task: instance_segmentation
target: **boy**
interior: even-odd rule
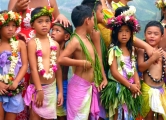
[[[31,73],[32,76],[30,82],[33,83],[29,85],[26,92],[25,99],[24,97],[25,104],[29,106],[32,101],[31,107],[30,118],[32,120],[50,119],[55,119],[57,118],[56,113],[56,102],[58,102],[58,105],[61,106],[63,102],[62,78],[62,76],[61,67],[56,62],[56,61],[59,56],[59,47],[58,43],[53,40],[48,34],[50,30],[52,15],[53,14],[51,14],[53,10],[45,7],[38,7],[33,10],[31,16],[31,20],[30,22],[32,26],[36,31],[36,36],[28,42],[28,55]],[[58,89],[59,89],[58,100],[57,99],[55,95],[56,93],[56,84],[55,80],[57,81]]]
[[[87,35],[92,33],[91,32],[93,31],[94,23],[94,18],[92,13],[92,9],[87,6],[83,5],[81,5],[74,8],[71,15],[72,21],[76,29],[72,36],[70,41],[66,48],[60,56],[58,60],[58,62],[62,65],[69,66],[73,66],[75,67],[74,72],[74,74],[70,80],[69,85],[68,83],[67,104],[67,120],[77,120],[75,119],[84,120],[88,120],[90,112],[93,116],[97,116],[99,111],[97,97],[97,90],[95,86],[96,85],[98,87],[102,81],[101,82],[102,79],[101,68],[98,56],[91,41]],[[95,85],[94,84],[95,81]]]
[[[59,43],[60,47],[60,54],[64,51],[65,47],[65,43],[70,39],[70,35],[71,35],[73,31],[73,27],[72,26],[64,27],[65,26],[59,23],[54,23],[52,29],[51,37],[54,38],[52,39]],[[61,66],[62,68],[62,72],[63,88],[63,97],[64,99],[63,106],[61,106],[57,107],[57,114],[58,118],[56,119],[60,120],[64,120],[68,119],[66,117],[66,105],[67,93],[68,77],[68,73],[69,67],[67,66]]]
[[[143,77],[144,81],[142,84],[142,98],[143,96],[141,111],[142,114],[145,119],[146,120],[152,120],[154,116],[154,112],[157,113],[159,113],[159,120],[164,120],[162,119],[166,117],[166,106],[165,102],[166,96],[166,91],[165,84],[163,80],[165,73],[166,60],[163,56],[162,58],[163,53],[165,54],[161,48],[159,48],[159,44],[162,39],[164,31],[164,30],[160,22],[155,21],[151,21],[146,25],[144,33],[145,33],[145,38],[147,43],[153,47],[155,49],[156,49],[153,53],[151,57],[148,57],[147,53],[143,50],[139,50],[138,53],[138,68],[140,72],[143,72]]]

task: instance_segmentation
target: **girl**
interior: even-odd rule
[[[134,49],[132,45],[133,45],[133,33],[138,32],[139,30],[139,25],[137,20],[132,16],[126,15],[125,13],[113,18],[108,20],[108,27],[113,30],[112,33],[112,44],[109,46],[111,47],[108,52],[108,64],[110,65],[110,69],[109,82],[105,89],[102,92],[101,99],[102,103],[104,106],[109,112],[109,118],[114,118],[114,120],[120,120],[124,119],[127,120],[135,118],[137,116],[139,107],[140,105],[140,100],[139,96],[141,92],[140,91],[140,87],[139,78],[136,69],[135,62]],[[124,116],[121,115],[124,114]]]
[[[1,36],[0,45],[0,120],[15,120],[16,118],[17,113],[19,113],[24,109],[22,96],[21,95],[23,88],[21,81],[25,74],[27,69],[27,63],[28,65],[27,58],[27,53],[25,43],[21,41],[17,40],[17,38],[13,36],[15,33],[17,28],[20,24],[21,23],[21,19],[20,15],[14,12],[10,11],[4,11],[0,13],[1,20],[0,18],[0,22],[1,25],[0,30],[0,38]]]

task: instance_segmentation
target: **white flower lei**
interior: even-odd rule
[[[0,73],[0,81],[1,81],[7,84],[12,84],[12,80],[13,81],[15,76],[14,73],[15,68],[18,61],[18,43],[20,42],[16,41],[16,38],[14,37],[13,36],[10,40],[11,51],[12,53],[10,57],[11,58],[7,58],[11,61],[10,68],[8,74],[4,75],[1,75]]]
[[[52,78],[54,73],[54,71],[55,73],[57,69],[56,60],[57,59],[56,56],[57,52],[56,51],[57,49],[54,42],[52,38],[48,35],[49,40],[50,44],[51,53],[50,54],[50,66],[53,66],[49,68],[49,72],[47,74],[46,71],[45,72],[44,67],[42,63],[42,48],[41,43],[39,39],[40,38],[35,38],[35,41],[37,46],[36,51],[36,55],[38,51],[39,53],[37,56],[38,66],[38,70],[41,75],[46,79],[47,79],[47,80]]]
[[[133,16],[136,12],[136,8],[133,6],[129,6],[129,9],[121,13],[121,15],[126,16]]]
[[[135,63],[136,59],[135,61],[134,51],[134,47],[132,51],[132,55],[131,58],[132,56],[131,61],[132,66],[131,64],[132,69],[128,69],[128,67],[126,67],[126,65],[124,61],[123,55],[120,56],[120,64],[123,70],[125,70],[127,74],[128,79],[129,79],[133,76],[136,69],[136,61]]]

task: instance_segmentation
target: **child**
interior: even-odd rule
[[[32,103],[31,108],[30,119],[33,120],[40,120],[41,118],[46,119],[55,119],[57,118],[56,111],[56,104],[58,102],[58,106],[61,106],[63,102],[62,77],[61,67],[56,62],[57,59],[59,55],[59,47],[58,43],[53,40],[48,34],[50,30],[51,23],[52,17],[52,8],[49,9],[45,7],[38,7],[32,11],[31,18],[31,23],[32,27],[36,30],[36,34],[35,38],[31,39],[27,46],[28,48],[28,55],[32,79],[30,80],[32,84],[28,86],[24,100],[26,105],[30,106],[31,101]],[[58,98],[57,102],[56,101],[56,95],[55,97],[56,91],[56,80],[59,91]]]
[[[165,101],[166,97],[166,90],[165,85],[163,79],[165,76],[165,71],[166,59],[161,55],[165,54],[161,48],[159,50],[159,44],[162,39],[164,31],[164,30],[160,22],[155,21],[151,21],[146,25],[144,33],[145,33],[145,36],[146,42],[154,48],[156,49],[153,53],[151,57],[149,58],[147,54],[144,50],[139,50],[138,55],[138,66],[140,71],[143,72],[143,76],[144,82],[142,83],[142,87],[141,92],[142,90],[142,95],[143,101],[142,99],[142,104],[141,111],[144,118],[145,116],[145,120],[150,120],[154,119],[154,112],[159,113],[159,120],[164,120],[166,119],[166,105]],[[162,118],[163,115],[163,119]]]
[[[65,47],[65,43],[70,39],[70,35],[72,34],[73,30],[72,26],[69,26],[65,28],[64,25],[63,25],[59,23],[54,23],[52,29],[51,37],[57,42],[59,43],[60,47],[60,54],[64,51]],[[58,118],[56,119],[60,120],[64,120],[68,119],[66,117],[66,105],[67,93],[68,77],[68,71],[69,67],[67,66],[61,66],[62,68],[62,72],[63,88],[63,97],[64,99],[63,106],[58,106],[57,109],[57,114]]]
[[[21,18],[19,14],[11,11],[2,11],[4,12],[0,12],[1,19],[0,20],[0,39],[1,37],[0,44],[0,120],[14,120],[16,119],[16,115],[21,112],[24,108],[23,104],[23,100],[21,94],[23,87],[21,83],[21,81],[25,74],[26,73],[28,61],[27,60],[27,53],[25,43],[17,39],[14,35],[17,28],[20,24],[21,22]]]
[[[135,59],[133,44],[133,34],[139,31],[139,25],[137,20],[132,16],[127,16],[126,14],[122,14],[114,18],[108,20],[108,27],[113,30],[112,33],[112,44],[109,46],[111,47],[108,52],[108,63],[110,66],[110,72],[108,85],[106,87],[102,92],[101,99],[101,101],[106,109],[108,110],[109,114],[109,119],[120,120],[125,120],[134,119],[138,114],[138,110],[140,106],[139,96],[140,92],[140,87],[139,78],[136,70]]]
[[[97,53],[94,48],[94,47],[88,35],[89,33],[90,35],[93,30],[94,24],[94,18],[92,13],[92,9],[85,5],[79,5],[81,6],[76,6],[73,10],[71,15],[72,21],[76,29],[71,38],[71,39],[66,48],[60,56],[58,60],[58,62],[62,65],[69,66],[73,66],[75,67],[74,72],[74,74],[70,80],[69,85],[68,83],[67,104],[67,120],[73,120],[75,119],[86,120],[88,119],[90,114],[96,117],[98,114],[99,110],[98,105],[97,94],[97,90],[95,86],[96,84],[97,88],[101,84],[102,80],[101,68],[99,59]]]
[[[162,47],[165,52],[166,50],[166,41],[165,43],[166,39],[166,30],[165,32],[166,24],[166,5],[165,0],[163,0],[163,3],[162,0],[157,0],[156,2],[156,6],[160,9],[161,9],[162,13],[162,16],[160,21],[164,28],[164,33],[163,40],[160,41],[159,46],[160,47]]]

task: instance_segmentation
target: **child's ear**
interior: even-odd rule
[[[84,21],[85,24],[88,25],[89,25],[90,21],[89,23],[90,18],[86,18]]]
[[[70,34],[66,33],[68,34],[65,34],[64,39],[66,41],[70,39]]]

